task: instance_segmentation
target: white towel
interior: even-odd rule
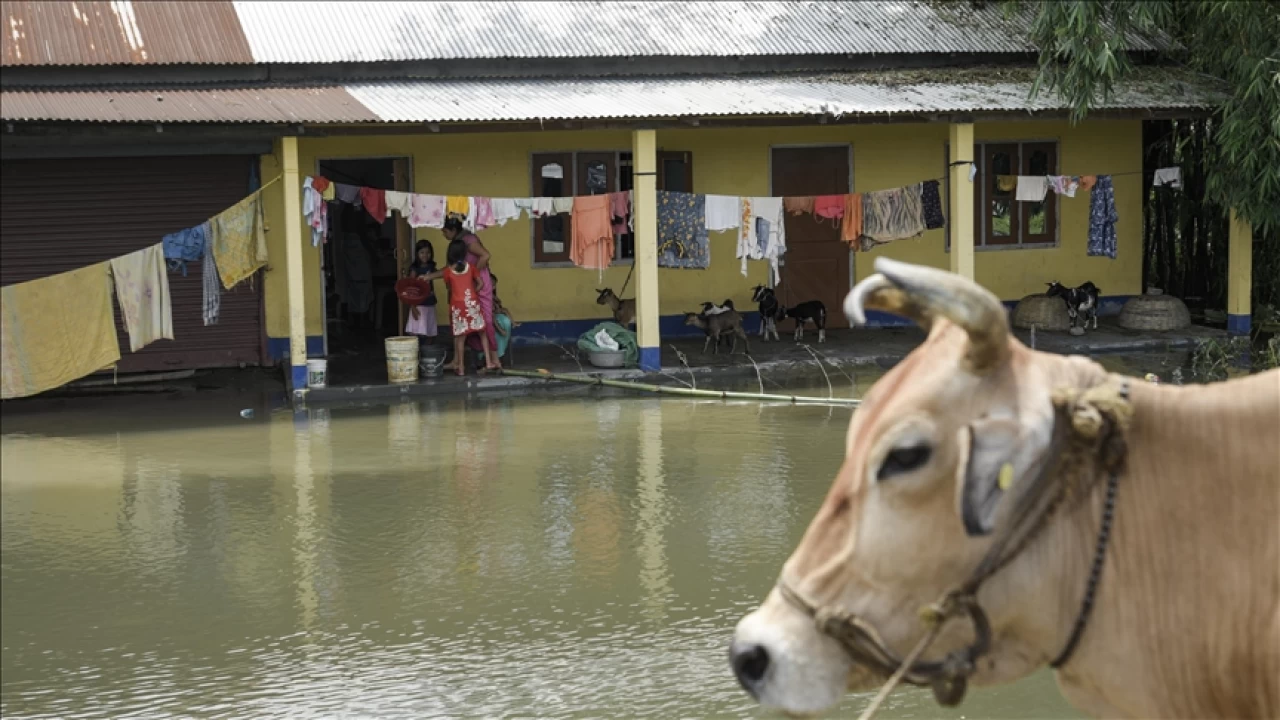
[[[557,214],[569,213],[572,211],[574,198],[571,196],[569,197],[560,197],[552,198],[552,208],[554,213]]]
[[[494,215],[494,222],[500,227],[510,220],[515,220],[520,218],[521,212],[521,208],[517,206],[516,200],[509,198],[491,198],[491,205]]]
[[[553,206],[553,198],[547,197],[532,198],[531,213],[534,217],[544,217],[554,213]]]
[[[412,213],[411,198],[411,194],[405,192],[391,191],[385,191],[385,200],[388,212],[393,210],[399,212],[402,217],[408,219]]]
[[[1181,189],[1182,185],[1180,167],[1171,167],[1158,169],[1154,173],[1153,185],[1157,187],[1167,185],[1175,189]]]
[[[723,231],[740,228],[741,222],[741,198],[732,196],[714,195],[705,195],[705,204],[706,223],[708,231]]]
[[[158,244],[117,258],[110,261],[120,313],[130,338],[130,349],[134,352],[159,339],[174,340],[170,293],[162,244]]]
[[[1045,200],[1049,187],[1049,181],[1047,176],[1018,176],[1017,181],[1015,199],[1021,202],[1039,202]]]

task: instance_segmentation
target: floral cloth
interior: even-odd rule
[[[1116,210],[1112,177],[1107,175],[1099,175],[1093,188],[1091,197],[1087,252],[1087,256],[1101,256],[1113,259],[1117,258],[1117,238],[1115,224],[1119,218]]]
[[[919,183],[905,187],[865,193],[863,197],[863,236],[871,239],[862,243],[864,249],[874,245],[917,236],[925,231],[924,215],[921,202],[921,188]]]
[[[658,256],[657,263],[659,267],[705,269],[709,267],[710,259],[709,234],[706,224],[705,196],[679,192],[657,191],[657,228]]]
[[[412,194],[410,198],[410,205],[411,209],[408,219],[410,226],[414,228],[426,227],[437,228],[443,227],[446,213],[446,197],[439,195]]]
[[[268,259],[265,235],[265,225],[260,190],[210,220],[210,224],[214,259],[224,288],[230,289],[267,264]]]
[[[174,340],[170,293],[163,255],[163,244],[159,244],[113,259],[110,263],[120,312],[130,339],[130,349],[134,352],[159,339]]]

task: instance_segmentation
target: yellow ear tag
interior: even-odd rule
[[[1012,484],[1014,477],[1014,470],[1011,463],[1006,463],[1001,467],[998,478],[998,485],[1001,490],[1007,490]]]

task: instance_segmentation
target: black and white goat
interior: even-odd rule
[[[805,324],[809,321],[814,323],[818,331],[820,345],[825,342],[825,333],[826,311],[825,306],[821,301],[811,300],[786,309],[785,313],[787,317],[794,319],[795,323],[794,339],[798,342],[802,340]]]
[[[825,332],[826,312],[825,305],[820,301],[814,300],[801,303],[793,307],[788,308],[779,303],[773,290],[763,286],[754,286],[753,291],[753,301],[757,303],[761,318],[761,335],[767,341],[771,334],[775,340],[779,339],[776,326],[778,321],[789,319],[795,320],[794,341],[799,342],[803,337],[803,333],[806,322],[813,322],[819,333],[819,343],[825,343]]]
[[[772,334],[774,341],[779,339],[776,327],[777,321],[786,319],[785,309],[779,303],[773,290],[762,285],[753,287],[752,301],[756,303],[761,317],[760,335],[766,343]]]
[[[1093,330],[1098,328],[1097,314],[1100,298],[1100,289],[1090,281],[1074,288],[1068,288],[1055,281],[1047,284],[1048,288],[1046,295],[1050,297],[1061,297],[1065,302],[1072,327],[1087,328],[1092,320]]]

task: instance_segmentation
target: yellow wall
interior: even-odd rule
[[[735,195],[768,195],[770,145],[848,143],[853,147],[855,191],[869,191],[894,187],[944,175],[945,124],[895,124],[746,129],[690,129],[658,131],[659,149],[693,151],[695,192]],[[532,152],[563,150],[630,150],[631,138],[628,131],[551,131],[535,133],[441,134],[300,138],[300,171],[314,173],[319,158],[410,156],[413,160],[413,190],[426,193],[518,197],[530,195],[529,157]],[[1089,195],[1060,199],[1060,245],[1049,249],[977,251],[976,278],[1007,301],[1042,290],[1049,279],[1073,285],[1090,279],[1108,295],[1139,294],[1141,271],[1141,175],[1115,177],[1120,254],[1117,260],[1085,256]],[[574,268],[532,268],[529,221],[523,220],[479,233],[493,255],[492,266],[500,278],[500,295],[522,322],[605,317],[595,300],[597,286],[621,287],[630,266],[610,267],[600,282],[596,272]],[[978,140],[1019,139],[1058,139],[1060,168],[1063,173],[1103,174],[1141,171],[1141,124],[1137,121],[1088,121],[1074,128],[1065,122],[1018,122],[976,125]],[[741,277],[732,233],[712,233],[712,266],[706,271],[660,269],[661,315],[693,310],[702,300],[732,298],[739,307],[749,307],[750,288],[766,279],[764,263],[751,263],[748,278]],[[288,317],[285,302],[282,201],[278,191],[268,193],[269,242],[273,264],[266,277],[268,336],[286,337]],[[949,267],[941,229],[855,256],[858,280],[872,271],[870,259],[878,254],[942,268]],[[307,335],[322,333],[318,250],[306,247]],[[439,257],[444,249],[440,230],[416,229],[416,238],[431,238]],[[278,158],[264,156],[261,176],[267,180],[279,174]]]

